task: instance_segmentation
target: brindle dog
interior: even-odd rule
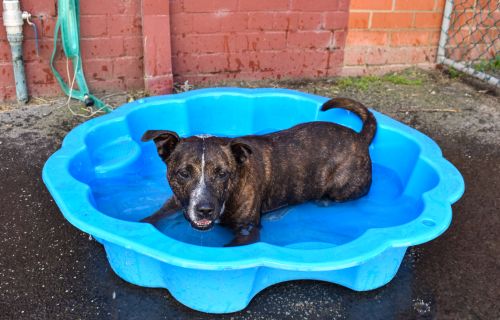
[[[235,237],[227,246],[245,245],[259,240],[261,214],[286,206],[302,203],[311,200],[331,200],[339,202],[356,199],[366,194],[371,186],[372,170],[369,147],[376,131],[376,121],[372,113],[359,102],[344,98],[334,98],[325,103],[320,110],[324,111],[334,108],[344,108],[357,114],[363,121],[362,131],[358,133],[351,129],[331,122],[312,122],[300,124],[286,130],[264,135],[254,135],[235,138],[226,138],[207,136],[195,136],[181,139],[175,132],[163,130],[149,130],[142,136],[142,141],[154,140],[159,155],[167,166],[167,178],[174,195],[155,213],[142,221],[154,224],[160,219],[181,210],[194,229],[209,230],[217,220],[234,231]]]

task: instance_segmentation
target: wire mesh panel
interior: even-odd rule
[[[500,0],[448,0],[445,7],[442,30],[438,55],[438,63],[443,63],[482,79],[500,87]]]

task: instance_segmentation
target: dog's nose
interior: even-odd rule
[[[207,203],[203,203],[199,205],[198,205],[196,209],[197,212],[200,217],[205,218],[210,217],[214,210],[213,206]]]

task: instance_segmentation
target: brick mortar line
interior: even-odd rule
[[[215,58],[226,59],[231,56],[226,54],[222,54],[214,56],[210,55],[206,55],[192,56],[187,57],[183,56],[174,56],[173,59],[182,59],[189,58],[194,59],[205,58],[209,59],[210,58]],[[304,53],[303,51],[297,52],[293,52],[287,51],[287,53],[291,53],[297,56],[298,57],[305,56],[307,53],[312,54],[310,53],[326,54],[330,53],[326,51],[316,51],[312,50]],[[274,54],[277,56],[285,52],[266,51],[263,53],[270,54]],[[237,58],[241,60],[245,58],[239,57]],[[325,57],[325,63],[327,59]],[[252,58],[251,56],[248,58]],[[305,54],[300,54],[303,53]]]
[[[113,17],[117,16],[122,17],[120,16],[133,17],[141,17],[141,15],[139,14],[118,14],[108,13],[104,13],[102,14],[81,14],[80,17],[100,17],[113,16]],[[53,17],[56,18],[57,18],[57,16]]]
[[[437,47],[433,45],[426,44],[426,45],[419,46],[405,45],[394,47],[387,46],[381,45],[370,45],[350,46],[346,46],[345,50],[343,51],[347,51],[351,49],[361,49],[365,48],[382,49],[386,48],[391,49],[411,48],[413,49],[418,48],[425,48],[432,49]]]
[[[359,13],[366,13],[370,12],[377,13],[442,13],[442,10],[438,11],[432,10],[381,10],[361,9],[353,9],[348,12]]]
[[[84,61],[82,62],[103,62],[111,60],[113,61],[115,60],[127,58],[132,58],[136,59],[142,56],[117,56],[119,57],[114,57],[96,58],[83,58]],[[63,61],[64,63],[64,59],[60,61]]]
[[[362,65],[356,66],[352,65],[348,66],[344,66],[340,75],[338,75],[342,77],[346,77],[343,71],[356,70],[362,71],[360,74],[354,75],[349,75],[349,77],[365,76],[366,75],[363,71],[376,71],[377,69],[384,72],[384,73],[388,73],[400,71],[409,67],[432,68],[436,66],[436,62],[420,62],[422,63],[410,64],[401,64],[379,65]],[[377,73],[369,75],[377,75]]]
[[[220,18],[233,14],[257,14],[261,13],[264,14],[287,13],[294,13],[298,14],[302,13],[306,14],[311,13],[322,13],[329,12],[348,13],[353,10],[313,10],[309,11],[297,10],[265,10],[261,11],[221,11],[228,14]],[[203,14],[212,14],[214,15],[218,13],[215,11],[204,11],[200,12],[184,11],[173,13],[171,15],[180,15]]]
[[[238,33],[238,35],[257,34],[283,34],[287,32],[290,32],[290,30],[271,30],[273,29],[265,30],[261,31],[256,29],[251,29],[247,31],[249,32],[242,33],[247,30],[245,29],[246,30],[236,31],[218,31],[206,33],[198,33],[200,32],[186,34],[186,38],[187,37],[191,35],[225,35]],[[297,30],[300,31],[313,31],[311,32],[318,31],[328,31],[326,32],[330,31],[326,29],[321,29],[311,30],[308,29],[304,30]],[[182,33],[174,33],[174,34],[182,37]]]
[[[366,69],[367,71],[370,69],[374,69],[385,68],[390,69],[396,67],[404,68],[411,67],[419,67],[434,66],[437,64],[434,62],[418,62],[420,63],[399,64],[387,64],[383,65],[371,64],[355,65],[351,65],[343,66],[343,69]]]
[[[263,70],[253,71],[249,70],[233,71],[235,70],[227,71],[215,71],[212,73],[173,73],[174,78],[180,78],[193,76],[200,77],[216,77],[220,75],[227,75],[243,73],[244,74],[263,74],[275,72],[280,72],[283,70],[278,70],[272,69],[274,70]],[[297,76],[292,74],[287,76],[282,76],[282,79],[285,78],[297,79]],[[304,74],[301,77],[317,78],[316,77],[309,75]],[[336,67],[332,67],[327,69],[325,68],[322,70],[329,70],[336,69]],[[239,78],[231,78],[237,80]],[[335,76],[327,76],[330,77],[337,77]],[[325,77],[324,75],[321,77]],[[287,72],[282,72],[285,73]],[[240,79],[243,80],[245,79]]]
[[[85,17],[105,17],[109,18],[110,17],[120,16],[135,17],[139,17],[137,18],[143,17],[139,14],[118,14],[108,13],[105,13],[101,14],[82,14],[81,13],[80,18]],[[44,20],[57,20],[58,17],[56,16],[50,18],[52,18],[53,19],[48,19],[44,17]]]
[[[202,32],[192,32],[188,33],[184,32],[180,32],[172,33],[172,35],[180,37],[183,39],[187,37],[195,36],[222,35],[226,36],[238,34],[239,35],[255,35],[270,34],[293,33],[305,33],[309,32],[318,33],[330,32],[343,31],[348,31],[350,28],[320,29],[298,29],[288,30],[284,29],[280,30],[274,30],[270,29],[266,30],[261,30],[257,28],[253,28],[251,29],[246,29],[238,31],[228,31]],[[362,30],[368,30],[367,28]],[[185,34],[185,36],[182,35]]]
[[[267,34],[267,33],[272,34],[295,33],[314,33],[318,34],[325,33],[334,33],[338,31],[342,31],[344,32],[349,30],[345,28],[339,29],[315,29],[293,30],[287,30],[269,31],[257,32],[253,31],[248,33],[244,33],[240,31],[234,31],[222,32],[218,31],[213,33],[194,33],[188,34],[195,36],[222,36],[233,35],[237,33],[241,35]],[[184,33],[176,33],[172,35],[178,36],[184,39],[189,36],[183,37],[182,34]],[[90,38],[93,39],[100,39],[98,38]],[[367,30],[366,28],[361,30]]]
[[[351,69],[357,68],[361,69],[366,68],[371,69],[369,68],[373,68],[388,67],[386,68],[393,67],[402,67],[415,66],[419,67],[426,66],[433,66],[437,64],[436,62],[418,62],[420,63],[396,64],[383,64],[379,65],[373,64],[351,65],[346,65],[342,67],[345,68],[353,68]]]
[[[123,56],[111,57],[107,58],[103,58],[103,60],[105,60],[110,59],[114,61],[117,60],[133,59],[141,58],[144,56],[140,55],[136,56],[125,55]],[[86,59],[89,60],[97,60],[95,59]]]
[[[107,34],[102,36],[80,37],[80,40],[96,40],[94,39],[107,40],[125,39],[138,38],[142,36],[138,35],[132,34],[133,35],[126,34],[122,35],[124,36],[118,35],[111,35]]]
[[[403,63],[387,64],[381,65],[365,64],[355,65],[347,65],[343,67],[359,68],[373,66],[396,66],[401,65],[399,66],[415,65],[432,64],[436,64],[436,62],[416,62],[418,63],[413,63],[409,64]]]
[[[142,17],[146,18],[149,17],[161,17],[163,18],[170,17],[170,15],[162,14],[147,14],[143,16],[139,16]]]
[[[427,45],[417,46],[408,45],[396,46],[372,46],[368,45],[356,46],[348,46],[343,50],[346,51],[355,51],[350,49],[370,49],[368,48],[377,49],[387,49],[391,50],[408,49],[414,49],[418,48],[423,49],[436,49],[437,51],[437,45],[433,45],[425,44]]]
[[[439,25],[438,27],[432,28],[427,27],[425,28],[412,27],[404,28],[385,28],[387,29],[381,28],[370,28],[372,29],[364,28],[349,28],[348,33],[349,35],[349,31],[361,31],[370,33],[371,32],[383,32],[404,31],[417,31],[415,32],[421,31],[423,32],[441,30]]]
[[[233,53],[263,53],[261,52],[268,53],[297,53],[320,52],[332,52],[326,48],[316,49],[307,49],[285,48],[282,49],[270,49],[255,51],[246,50],[238,51],[232,51],[228,52],[226,51],[222,52],[200,53],[191,53],[183,52],[176,54],[172,55],[172,57],[181,58],[193,57],[195,58],[207,56],[225,56],[229,55]],[[335,49],[334,52],[340,52],[344,51],[344,49]]]
[[[144,75],[144,80],[147,80],[157,78],[170,78],[174,75],[173,74],[171,71],[170,73],[168,73],[160,75]],[[140,78],[135,78],[138,79]]]
[[[263,53],[261,52],[268,53],[290,53],[313,52],[340,52],[344,50],[338,49],[330,50],[326,47],[317,49],[307,49],[303,48],[289,47],[290,48],[276,49],[268,49],[256,51],[247,50],[247,49],[239,51],[229,51],[229,54],[234,53],[241,53],[245,54],[250,53]],[[172,57],[179,58],[184,58],[191,57],[195,58],[209,56],[224,56],[228,55],[228,51],[221,51],[219,52],[212,52],[208,53],[200,52],[180,52],[172,55]]]
[[[288,48],[292,50],[287,50],[287,48],[280,49],[266,49],[257,51],[247,50],[247,49],[240,51],[230,51],[229,53],[258,53],[262,52],[271,53],[277,53],[290,52],[294,53],[309,52],[323,52],[332,51],[326,48],[314,49],[307,49],[301,48],[303,49]],[[227,55],[228,53],[227,51],[220,51],[222,52],[200,53],[188,53],[182,52],[173,56],[180,57],[185,57],[192,56],[190,57],[210,56],[223,55]],[[333,51],[338,52],[343,51],[343,49],[334,49]]]

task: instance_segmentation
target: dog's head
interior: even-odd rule
[[[216,220],[224,213],[225,203],[237,183],[239,176],[239,170],[244,163],[251,156],[252,150],[250,146],[236,139],[219,138],[208,136],[195,136],[181,139],[175,132],[163,130],[149,130],[142,136],[142,141],[154,140],[158,153],[167,166],[167,178],[174,194],[183,206],[185,216],[194,228],[201,230],[207,230],[211,228]]]

